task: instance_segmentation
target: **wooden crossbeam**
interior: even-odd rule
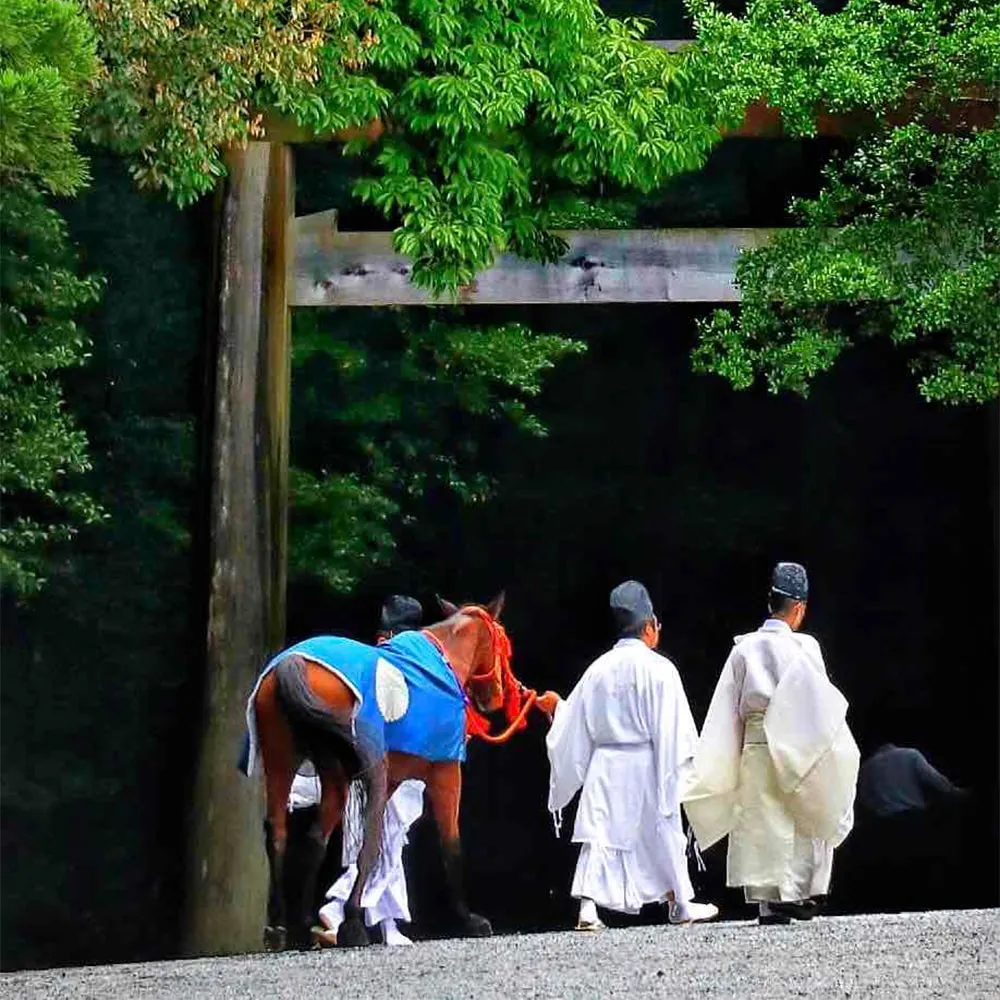
[[[743,249],[767,242],[769,229],[673,229],[641,230],[573,231],[559,233],[570,246],[560,263],[543,265],[506,254],[458,293],[458,303],[479,305],[737,301],[740,296],[734,282],[736,260]],[[411,282],[411,263],[392,249],[390,233],[337,231],[335,210],[295,219],[295,250],[290,295],[290,306],[411,306],[436,304],[428,293]]]

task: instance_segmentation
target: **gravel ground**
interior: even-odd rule
[[[1000,909],[818,919],[806,924],[763,928],[744,922],[688,927],[646,927],[587,934],[565,932],[475,940],[422,942],[407,950],[372,947],[364,951],[293,953],[3,974],[0,978],[0,998],[27,1000],[147,1000],[208,1000],[375,998],[381,1000],[479,1000],[520,997],[570,998],[737,997],[758,1000],[774,997],[847,998],[1000,998]]]

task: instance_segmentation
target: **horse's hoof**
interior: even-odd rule
[[[343,948],[353,948],[369,946],[370,942],[364,923],[359,917],[349,917],[344,919],[337,931],[336,938],[337,946]]]
[[[469,937],[487,937],[492,936],[492,927],[490,921],[486,918],[480,915],[474,913],[470,913],[463,919],[463,928],[464,936]]]
[[[285,927],[277,926],[266,926],[264,930],[264,947],[267,952],[280,952],[286,950],[287,944],[287,931]]]
[[[304,951],[313,949],[314,943],[310,928],[308,926],[295,928],[295,930],[287,935],[286,950],[292,950]]]

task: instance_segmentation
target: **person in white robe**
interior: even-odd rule
[[[406,946],[413,943],[397,928],[397,921],[411,922],[402,852],[408,843],[408,829],[423,813],[424,782],[411,778],[402,782],[390,798],[385,809],[380,852],[366,883],[361,902],[368,927],[381,927],[385,945]],[[347,869],[325,894],[329,902],[320,909],[319,916],[324,933],[316,936],[325,938],[325,943],[334,943],[338,929],[344,918],[344,907],[357,877],[357,861],[361,838],[345,826],[343,844],[343,862]],[[349,803],[344,816],[356,815]]]
[[[620,636],[614,647],[591,664],[566,700],[548,691],[538,702],[553,720],[547,740],[550,769],[549,810],[554,814],[558,834],[562,811],[582,789],[572,839],[581,846],[571,890],[572,896],[581,900],[577,930],[603,929],[596,907],[635,915],[645,903],[668,903],[671,924],[713,919],[718,913],[716,906],[693,902],[679,798],[682,775],[693,759],[697,733],[677,668],[656,650],[661,630],[646,588],[636,581],[627,581],[611,592],[611,607]]]
[[[380,851],[365,888],[361,902],[368,927],[380,927],[385,945],[406,946],[412,943],[397,926],[398,921],[411,922],[402,850],[408,843],[408,830],[423,813],[424,782],[412,779],[401,783],[388,801],[384,815]],[[313,941],[322,946],[335,946],[337,932],[344,918],[344,908],[357,876],[357,861],[361,838],[360,811],[352,800],[353,788],[349,793],[343,819],[342,862],[346,870],[325,893],[328,903],[319,910],[320,924],[313,928]],[[295,776],[289,799],[289,811],[317,806],[320,799],[320,781],[311,762],[306,761]]]
[[[805,616],[808,587],[806,571],[800,564],[784,562],[775,567],[768,601],[770,616],[756,632],[737,637],[720,676],[682,793],[684,808],[701,850],[728,836],[727,885],[744,889],[746,901],[758,904],[760,923],[767,924],[810,918],[816,911],[816,900],[829,892],[834,850],[851,831],[860,753],[846,721],[847,700],[828,679],[819,643],[799,630]]]

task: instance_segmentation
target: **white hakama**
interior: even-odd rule
[[[362,894],[361,904],[365,911],[368,926],[396,920],[407,922],[411,921],[403,860],[403,850],[408,842],[408,830],[423,812],[424,782],[412,779],[401,783],[389,799],[384,813],[381,848]],[[345,812],[343,862],[347,869],[325,894],[329,901],[319,912],[325,926],[335,931],[343,921],[344,907],[356,880],[360,837],[348,827],[348,818],[356,814],[348,807]]]
[[[692,899],[693,891],[687,869],[679,796],[682,773],[693,757],[697,734],[680,678],[672,663],[633,638],[621,641],[591,665],[567,699],[557,705],[547,744],[551,768],[549,807],[559,822],[562,810],[582,789],[572,840],[582,845],[571,890],[573,897],[591,899],[599,906],[625,913],[636,913],[644,904],[661,902],[671,891],[680,905]]]

